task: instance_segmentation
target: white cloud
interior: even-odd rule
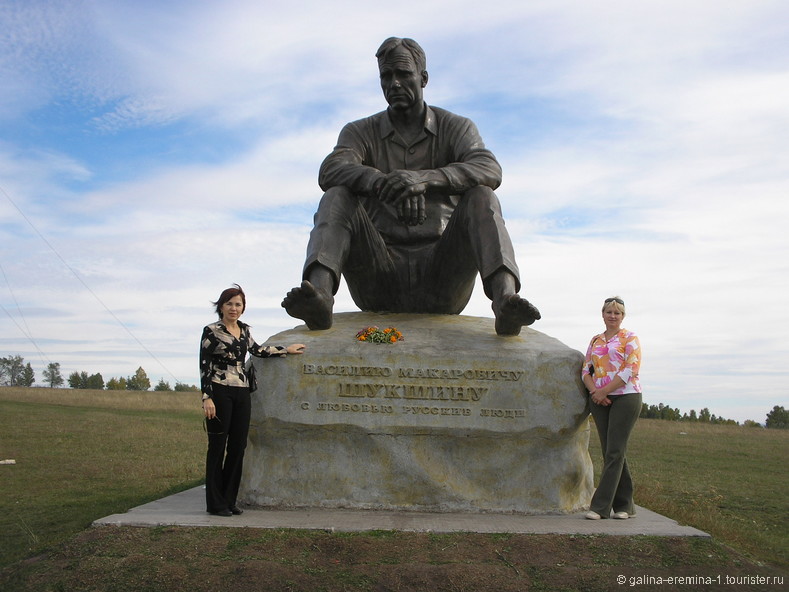
[[[212,317],[209,301],[231,282],[241,283],[250,297],[248,319],[259,338],[297,324],[278,306],[285,292],[298,283],[313,210],[318,203],[317,169],[344,122],[382,109],[373,52],[388,35],[414,36],[426,48],[431,76],[427,100],[451,108],[459,104],[487,122],[507,122],[484,134],[506,169],[500,195],[522,269],[525,293],[544,313],[535,327],[582,351],[599,325],[599,302],[617,292],[629,302],[628,324],[643,337],[645,400],[757,421],[774,405],[785,403],[788,317],[784,303],[789,281],[787,134],[789,82],[779,55],[786,54],[787,9],[780,2],[580,2],[568,0],[520,3],[408,2],[396,9],[354,2],[292,4],[237,2],[15,3],[0,55],[0,125],[9,131],[0,147],[0,186],[36,227],[32,229],[6,197],[0,195],[0,255],[9,285],[0,287],[0,301],[5,309],[0,347],[34,360],[39,356],[25,335],[9,287],[21,305],[30,333],[64,369],[128,376],[141,364],[152,377],[196,382],[196,331]],[[52,109],[71,127],[52,140],[39,132],[41,113]],[[489,304],[478,288],[466,313],[491,317]],[[97,155],[80,148],[98,137],[109,152]],[[337,310],[354,310],[344,287],[338,296]]]

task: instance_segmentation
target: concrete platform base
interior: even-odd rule
[[[637,516],[627,520],[586,520],[583,513],[556,515],[489,514],[481,513],[440,513],[388,511],[324,509],[275,510],[248,508],[242,515],[224,518],[209,515],[205,511],[205,489],[201,486],[131,509],[126,513],[113,515],[94,521],[93,526],[127,526],[150,527],[162,526],[278,528],[357,532],[380,530],[445,533],[456,532],[495,533],[609,535],[636,535],[710,537],[707,533],[691,527],[680,525],[675,521],[639,506]]]

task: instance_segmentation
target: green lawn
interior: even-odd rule
[[[94,520],[198,484],[202,480],[205,442],[197,393],[148,393],[0,388],[0,411],[5,424],[0,434],[0,459],[15,459],[15,465],[0,465],[0,569],[24,558],[57,548],[77,536],[82,538],[100,536],[84,532]],[[786,469],[789,446],[789,431],[682,423],[641,419],[636,426],[628,455],[636,483],[638,504],[712,534],[715,540],[736,550],[751,560],[783,568],[789,564],[789,480]],[[590,452],[597,468],[601,463],[595,434]],[[704,547],[704,552],[692,551],[699,556],[719,554]],[[708,543],[677,543],[691,549]],[[204,539],[206,533],[187,535]]]
[[[640,505],[702,530],[758,559],[786,564],[789,560],[789,473],[786,462],[789,457],[789,430],[770,430],[759,428],[650,420],[638,420],[627,454],[636,485],[636,502]],[[595,437],[590,451],[596,470],[601,465],[599,447]]]
[[[90,525],[96,518],[119,512],[199,483],[204,474],[203,462],[205,447],[198,393],[147,393],[0,388],[0,414],[4,424],[0,438],[0,459],[15,459],[15,465],[0,465],[0,566],[65,540]]]

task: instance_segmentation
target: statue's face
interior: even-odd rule
[[[396,48],[388,54],[383,62],[379,63],[380,80],[383,93],[390,107],[397,110],[405,110],[422,103],[423,99],[423,89],[427,82],[427,75],[418,71],[414,60],[409,51],[401,46]]]

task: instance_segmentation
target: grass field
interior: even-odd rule
[[[93,520],[198,484],[202,479],[205,444],[197,393],[120,392],[0,388],[0,410],[4,425],[0,433],[0,459],[15,459],[15,465],[0,465],[0,590],[88,590],[199,590],[223,573],[237,590],[508,590],[599,589],[621,565],[633,569],[713,572],[723,566],[747,575],[757,570],[783,575],[789,563],[789,480],[786,469],[789,446],[789,431],[644,420],[638,422],[628,455],[637,485],[636,503],[712,534],[714,539],[662,539],[658,537],[579,537],[459,534],[442,536],[408,533],[367,533],[352,535],[240,529],[87,529]],[[245,587],[245,576],[279,583],[276,588]],[[590,454],[599,467],[599,448],[594,437]],[[725,589],[770,589],[729,586]],[[158,575],[146,581],[145,573]]]
[[[639,420],[629,446],[628,457],[636,485],[636,502],[642,506],[709,533],[718,539],[761,560],[786,564],[789,557],[789,471],[786,466],[789,455],[789,430],[770,430],[759,428],[650,420]],[[589,448],[596,470],[600,465],[599,443],[595,440]]]
[[[0,566],[61,542],[90,525],[97,517],[125,511],[129,508],[199,483],[204,474],[204,444],[198,393],[169,393],[121,391],[85,391],[66,389],[0,388],[0,411],[3,423],[0,439],[0,459],[14,459],[17,464],[0,466]]]

